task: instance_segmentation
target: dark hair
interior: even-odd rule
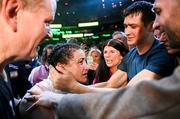
[[[142,1],[139,1],[135,2],[131,5],[125,9],[123,13],[124,17],[126,17],[132,14],[142,13],[142,15],[141,19],[145,26],[146,26],[151,22],[155,20],[155,13],[151,10],[153,6],[150,2]]]
[[[43,49],[41,59],[42,64],[43,64],[48,61],[48,57],[49,57],[48,53],[48,49],[53,49],[54,46],[51,44],[46,45]]]
[[[54,66],[58,65],[56,64],[59,63],[64,64],[68,64],[70,59],[72,59],[74,57],[73,54],[76,50],[81,49],[79,45],[72,43],[65,43],[63,44],[57,44],[54,48],[50,56],[48,61],[49,63],[50,64]]]
[[[126,45],[122,42],[118,40],[114,39],[110,39],[106,44],[105,46],[110,46],[114,48],[119,51],[122,56],[124,57],[129,51]],[[104,48],[103,47],[103,49],[104,49]]]
[[[109,80],[109,79],[111,76],[109,67],[106,65],[105,60],[102,52],[101,59],[101,60],[96,71],[96,76],[94,77],[98,77],[98,82],[103,82]],[[105,46],[103,47],[108,46],[110,46],[114,48],[120,52],[120,53],[123,57],[129,52],[128,47],[125,46],[124,43],[118,40],[114,39],[111,39],[107,41]]]

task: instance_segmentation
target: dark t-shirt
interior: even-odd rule
[[[7,82],[4,81],[4,78],[1,74],[0,76],[0,119],[16,119],[15,114],[15,110],[14,99],[10,89],[7,83]]]
[[[175,56],[169,55],[167,51],[167,50],[164,45],[159,42],[158,40],[154,40],[153,44],[149,50],[149,51],[142,55],[139,55],[136,48],[134,48],[124,57],[122,63],[118,66],[118,70],[119,69],[128,73],[128,80],[130,80],[138,73],[144,69],[146,69],[155,73],[163,77],[171,75],[173,71],[177,65],[177,62]]]

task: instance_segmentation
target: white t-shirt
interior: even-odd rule
[[[50,91],[57,93],[64,93],[62,94],[66,93],[60,90],[55,89],[52,84],[52,82],[49,78],[49,77],[46,79],[45,79],[42,81],[37,84],[39,84],[44,87],[46,88]]]

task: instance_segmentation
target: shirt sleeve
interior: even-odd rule
[[[121,71],[127,72],[127,66],[129,54],[128,54],[125,56],[124,57],[122,61],[118,66],[118,69],[123,70]]]

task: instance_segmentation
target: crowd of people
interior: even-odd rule
[[[123,12],[124,18],[124,33],[117,31],[112,35],[112,39],[107,40],[101,50],[97,47],[92,47],[88,54],[86,49],[77,43],[71,42],[58,44],[54,46],[50,45],[44,48],[42,58],[42,64],[34,68],[29,76],[29,80],[31,84],[28,88],[26,93],[23,98],[13,95],[14,90],[13,85],[9,79],[15,77],[23,77],[19,73],[5,69],[5,66],[13,62],[32,59],[36,56],[38,45],[43,41],[45,37],[53,37],[50,32],[49,23],[53,21],[57,5],[56,0],[10,0],[0,0],[0,26],[4,29],[0,29],[0,82],[0,113],[2,119],[33,119],[37,118],[42,119],[122,119],[142,119],[179,119],[180,115],[179,111],[180,97],[179,93],[180,89],[179,61],[180,45],[180,22],[179,24],[180,15],[179,0],[155,0],[154,4],[143,1],[137,1],[127,7]],[[27,75],[24,80],[28,80]],[[90,69],[93,72],[89,73]]]

